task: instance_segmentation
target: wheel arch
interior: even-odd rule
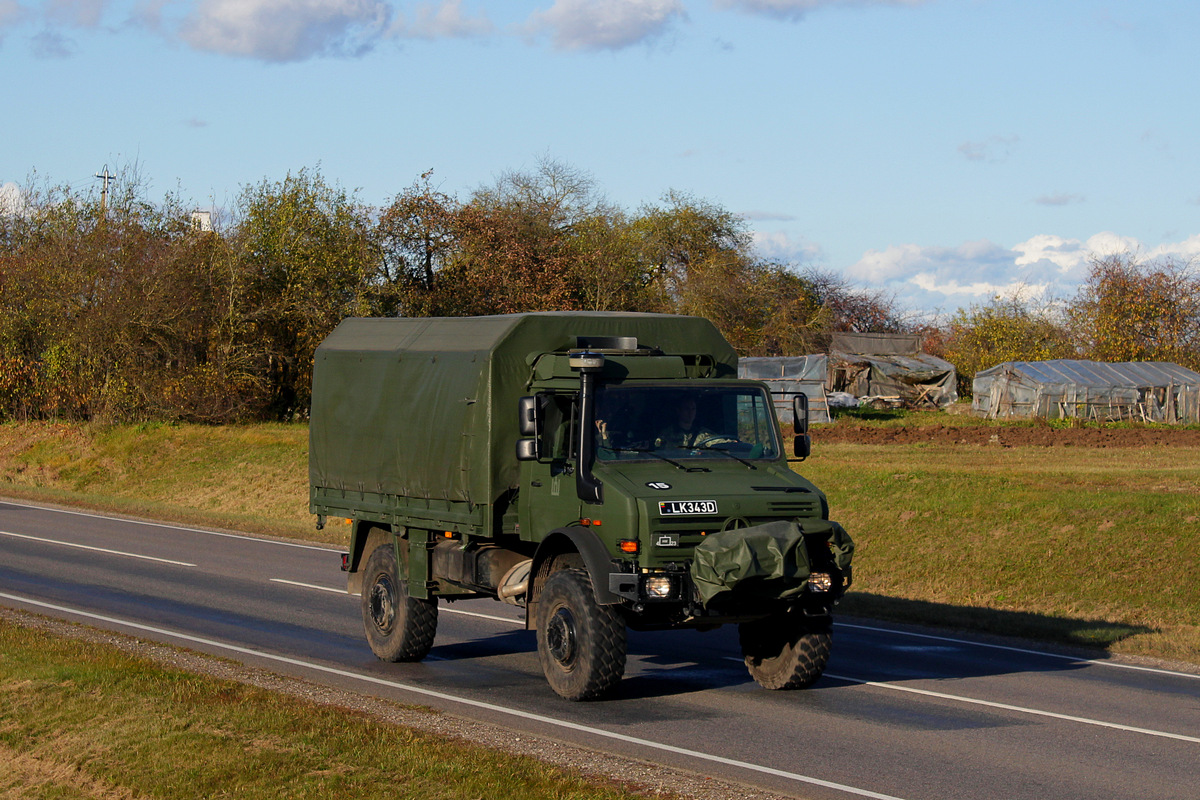
[[[530,630],[536,615],[536,603],[546,578],[554,568],[554,562],[561,557],[575,555],[582,560],[581,566],[586,569],[590,576],[597,603],[601,605],[611,605],[620,602],[622,598],[608,589],[608,577],[612,570],[612,559],[603,543],[593,531],[579,525],[552,530],[540,543],[532,559],[530,596],[527,602],[526,627]]]
[[[363,574],[362,570],[371,553],[379,546],[394,542],[394,532],[390,525],[364,520],[355,519],[352,524],[348,563],[347,592],[353,595],[360,595],[362,590]]]

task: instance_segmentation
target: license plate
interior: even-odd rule
[[[714,515],[718,514],[717,502],[710,500],[678,500],[676,501],[659,501],[659,511],[661,516],[678,515]]]

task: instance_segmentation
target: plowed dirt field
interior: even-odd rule
[[[1111,448],[1168,447],[1200,447],[1200,429],[1080,428],[961,426],[945,425],[913,427],[881,427],[838,423],[828,427],[814,427],[811,432],[815,446],[824,443],[846,443],[888,445],[927,443],[1010,447],[1088,447]]]

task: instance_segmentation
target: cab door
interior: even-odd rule
[[[521,539],[538,542],[550,531],[579,521],[581,504],[577,495],[575,481],[576,470],[575,433],[578,422],[578,405],[576,393],[546,393],[538,394],[542,429],[539,435],[539,459],[521,462],[521,479],[519,519]]]

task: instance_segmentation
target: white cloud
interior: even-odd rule
[[[1137,253],[1141,251],[1141,244],[1136,238],[1121,236],[1111,232],[1101,232],[1084,241],[1043,234],[1035,236],[1025,242],[1015,245],[1013,251],[1021,254],[1013,262],[1019,267],[1029,267],[1039,265],[1052,265],[1062,276],[1075,280],[1082,280],[1086,275],[1090,258],[1094,255],[1101,256],[1125,253]]]
[[[461,0],[445,0],[436,6],[426,3],[418,5],[412,21],[401,21],[396,28],[398,35],[423,39],[462,38],[484,36],[492,33],[495,27],[486,16],[472,17],[463,13]]]
[[[825,257],[820,245],[805,238],[796,239],[786,233],[778,231],[772,232],[752,231],[752,243],[757,253],[769,259],[784,262],[798,263],[804,265],[824,262]]]
[[[848,269],[847,274],[851,279],[868,284],[892,285],[907,282],[920,275],[926,286],[932,282],[964,286],[957,281],[964,273],[963,266],[971,266],[976,273],[994,274],[1013,262],[1009,251],[985,240],[963,244],[955,248],[922,246],[914,244],[893,245],[882,251],[870,250],[855,264]],[[978,280],[969,285],[976,286],[993,281]],[[972,291],[988,291],[982,289]]]
[[[178,0],[141,0],[130,10],[127,23],[130,28],[141,28],[160,33],[164,28],[164,17],[169,8]]]
[[[1020,254],[1014,261],[1015,266],[1023,266],[1045,261],[1052,264],[1063,272],[1071,272],[1087,260],[1087,252],[1082,241],[1074,239],[1066,239],[1053,235],[1041,234],[1013,247],[1013,251]]]
[[[191,46],[200,50],[277,62],[299,61],[315,56],[357,56],[368,52],[383,35],[392,16],[391,6],[376,0],[200,0],[179,29],[180,37]]]
[[[44,14],[48,21],[84,28],[95,28],[100,24],[100,20],[107,4],[106,0],[50,0],[44,4]]]
[[[979,241],[953,248],[935,248],[930,258],[918,263],[922,269],[910,277],[911,284],[922,292],[920,307],[924,309],[948,309],[986,302],[997,296],[1008,296],[1018,292],[1028,297],[1045,297],[1055,294],[1059,287],[1056,272],[1039,261],[1022,267],[1015,263],[1015,252],[987,241]]]
[[[1045,296],[1053,288],[1037,270],[1020,269],[1015,263],[1016,252],[985,240],[967,243],[954,248],[921,246],[913,244],[892,246],[882,251],[870,251],[846,271],[849,278],[870,288],[882,288],[894,294],[901,305],[915,311],[944,311],[986,302],[995,296],[1021,291],[1028,296]]]
[[[28,12],[15,0],[0,0],[0,30],[8,26],[15,25],[22,21],[28,16]]]
[[[749,13],[761,14],[781,19],[798,20],[810,12],[825,8],[840,7],[889,6],[915,7],[924,4],[928,0],[717,0],[716,5],[720,8],[734,8]]]
[[[660,36],[674,23],[687,17],[681,0],[608,0],[602,3],[591,0],[556,0],[550,9],[532,15],[524,29],[533,34],[549,32],[555,48],[562,50],[619,50]]]
[[[999,283],[984,281],[964,284],[954,279],[944,280],[932,275],[922,273],[913,276],[912,283],[920,289],[931,294],[939,294],[951,298],[972,298],[973,302],[984,301],[995,296],[1009,296],[1018,290],[1027,296],[1038,297],[1043,296],[1049,287],[1046,283],[1032,284],[1026,281]]]
[[[463,0],[428,0],[403,3],[398,0],[141,0],[119,5],[111,0],[46,0],[38,5],[15,0],[0,0],[0,33],[30,21],[40,21],[46,27],[34,44],[39,55],[61,57],[71,55],[76,49],[63,29],[102,29],[117,35],[129,27],[153,31],[198,50],[271,62],[294,62],[316,57],[356,57],[366,54],[381,42],[391,38],[437,39],[494,36],[501,33],[485,13],[466,13]],[[545,35],[555,49],[565,51],[616,51],[662,37],[687,18],[685,0],[553,0],[508,31],[535,40]],[[929,0],[714,0],[717,7],[794,21],[817,9],[881,6],[913,7]],[[104,23],[103,16],[117,12],[125,15],[121,24]]]
[[[1192,262],[1200,262],[1200,235],[1194,235],[1181,242],[1161,245],[1150,250],[1147,254],[1149,258],[1167,257]]]
[[[24,193],[16,183],[8,182],[0,184],[0,215],[10,216],[20,214],[24,211],[26,204]]]
[[[1180,242],[1163,244],[1147,252],[1137,239],[1110,232],[1100,232],[1083,241],[1043,233],[1009,248],[986,241],[970,242],[954,247],[938,247],[906,244],[870,251],[845,271],[847,278],[863,286],[893,292],[902,304],[912,309],[925,311],[946,310],[988,302],[993,296],[1008,296],[1020,291],[1026,297],[1049,299],[1073,296],[1082,282],[1086,280],[1092,257],[1129,253],[1144,258],[1172,257],[1185,261],[1200,260],[1200,234]]]

